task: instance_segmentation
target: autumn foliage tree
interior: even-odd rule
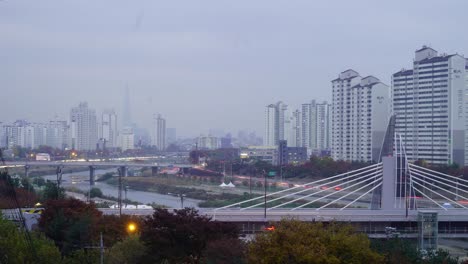
[[[242,258],[243,253],[241,243],[238,239],[238,232],[237,227],[231,224],[216,222],[205,216],[199,215],[195,209],[191,208],[187,208],[171,212],[166,209],[156,209],[153,215],[144,220],[141,232],[141,239],[150,253],[145,259],[148,263],[160,263],[164,261],[171,263],[205,263],[205,259],[211,259],[212,263],[240,263],[238,262],[228,262],[218,261],[217,256],[212,255],[207,256],[207,249],[213,250],[214,244],[209,245],[217,240],[217,244],[219,251],[222,245],[227,246],[221,250],[232,252],[226,254],[234,255]],[[241,250],[233,253],[232,250]]]
[[[43,211],[39,220],[39,227],[45,234],[55,242],[63,254],[67,254],[76,249],[82,248],[89,245],[93,239],[96,240],[98,235],[96,232],[100,218],[102,214],[101,212],[97,210],[93,203],[89,204],[76,199],[70,198],[71,199],[49,200],[44,204],[45,210]]]
[[[260,234],[250,243],[248,251],[248,259],[249,263],[266,263],[270,264],[281,263],[297,263],[324,264],[331,263],[335,264],[342,263],[352,264],[365,263],[383,263],[385,257],[371,250],[369,240],[365,234],[356,234],[350,225],[342,225],[334,223],[327,225],[320,223],[303,222],[296,220],[283,220],[276,224],[274,231],[266,232]]]

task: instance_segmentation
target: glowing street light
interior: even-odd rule
[[[129,223],[127,226],[127,230],[129,233],[133,233],[136,232],[137,228],[136,224],[132,223]]]

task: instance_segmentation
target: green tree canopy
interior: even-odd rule
[[[297,220],[283,220],[275,225],[275,230],[260,234],[250,243],[248,253],[248,259],[249,263],[266,263],[270,264],[279,263],[337,264],[342,263],[350,264],[369,263],[383,263],[385,257],[371,250],[369,240],[365,234],[356,234],[351,226],[332,223],[328,225],[321,223],[302,222]]]
[[[141,239],[151,253],[144,259],[149,263],[159,263],[166,260],[170,263],[202,263],[206,256],[205,252],[208,243],[214,241],[236,239],[239,244],[237,227],[231,224],[212,221],[208,217],[199,215],[195,209],[191,208],[184,208],[186,209],[176,210],[172,213],[165,209],[156,209],[153,215],[145,219],[142,228],[141,235]],[[237,255],[242,255],[242,252],[238,252]]]
[[[99,234],[95,233],[102,213],[95,208],[94,204],[87,204],[76,199],[70,198],[72,199],[53,200],[49,200],[44,204],[45,209],[41,215],[39,222],[39,226],[46,236],[54,240],[56,244],[60,249],[63,254],[67,254],[76,249],[82,248],[89,245],[93,239],[96,241]]]
[[[32,244],[34,248],[35,255],[28,246],[25,234],[20,230],[18,228],[14,223],[4,219],[0,213],[0,263],[19,264],[29,264],[27,263],[42,264],[50,263],[52,264],[61,262],[61,256],[59,251],[52,241],[46,239],[43,235],[35,233],[31,234]]]

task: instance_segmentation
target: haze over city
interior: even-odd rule
[[[467,35],[461,31],[468,5],[466,1],[393,1],[384,3],[373,1],[330,1],[319,3],[312,1],[251,1],[239,2],[217,1],[176,2],[158,1],[7,1],[0,1],[0,85],[3,99],[0,105],[0,121],[8,122],[21,118],[45,123],[56,115],[65,120],[69,117],[70,109],[85,100],[99,112],[107,108],[114,108],[121,117],[125,86],[129,86],[132,120],[142,127],[150,128],[152,115],[160,112],[168,121],[167,127],[177,127],[179,136],[196,136],[213,128],[223,129],[227,132],[242,129],[253,130],[262,136],[264,128],[264,106],[280,100],[294,107],[313,99],[331,101],[331,80],[348,68],[374,75],[389,86],[391,74],[405,67],[409,68],[415,49],[427,44],[446,53],[466,52]]]

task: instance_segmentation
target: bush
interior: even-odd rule
[[[98,188],[94,187],[90,190],[89,196],[90,195],[91,198],[98,197],[102,197],[103,195],[102,191]]]
[[[261,181],[257,181],[256,183],[256,187],[258,188],[262,188],[263,187],[263,183]]]

